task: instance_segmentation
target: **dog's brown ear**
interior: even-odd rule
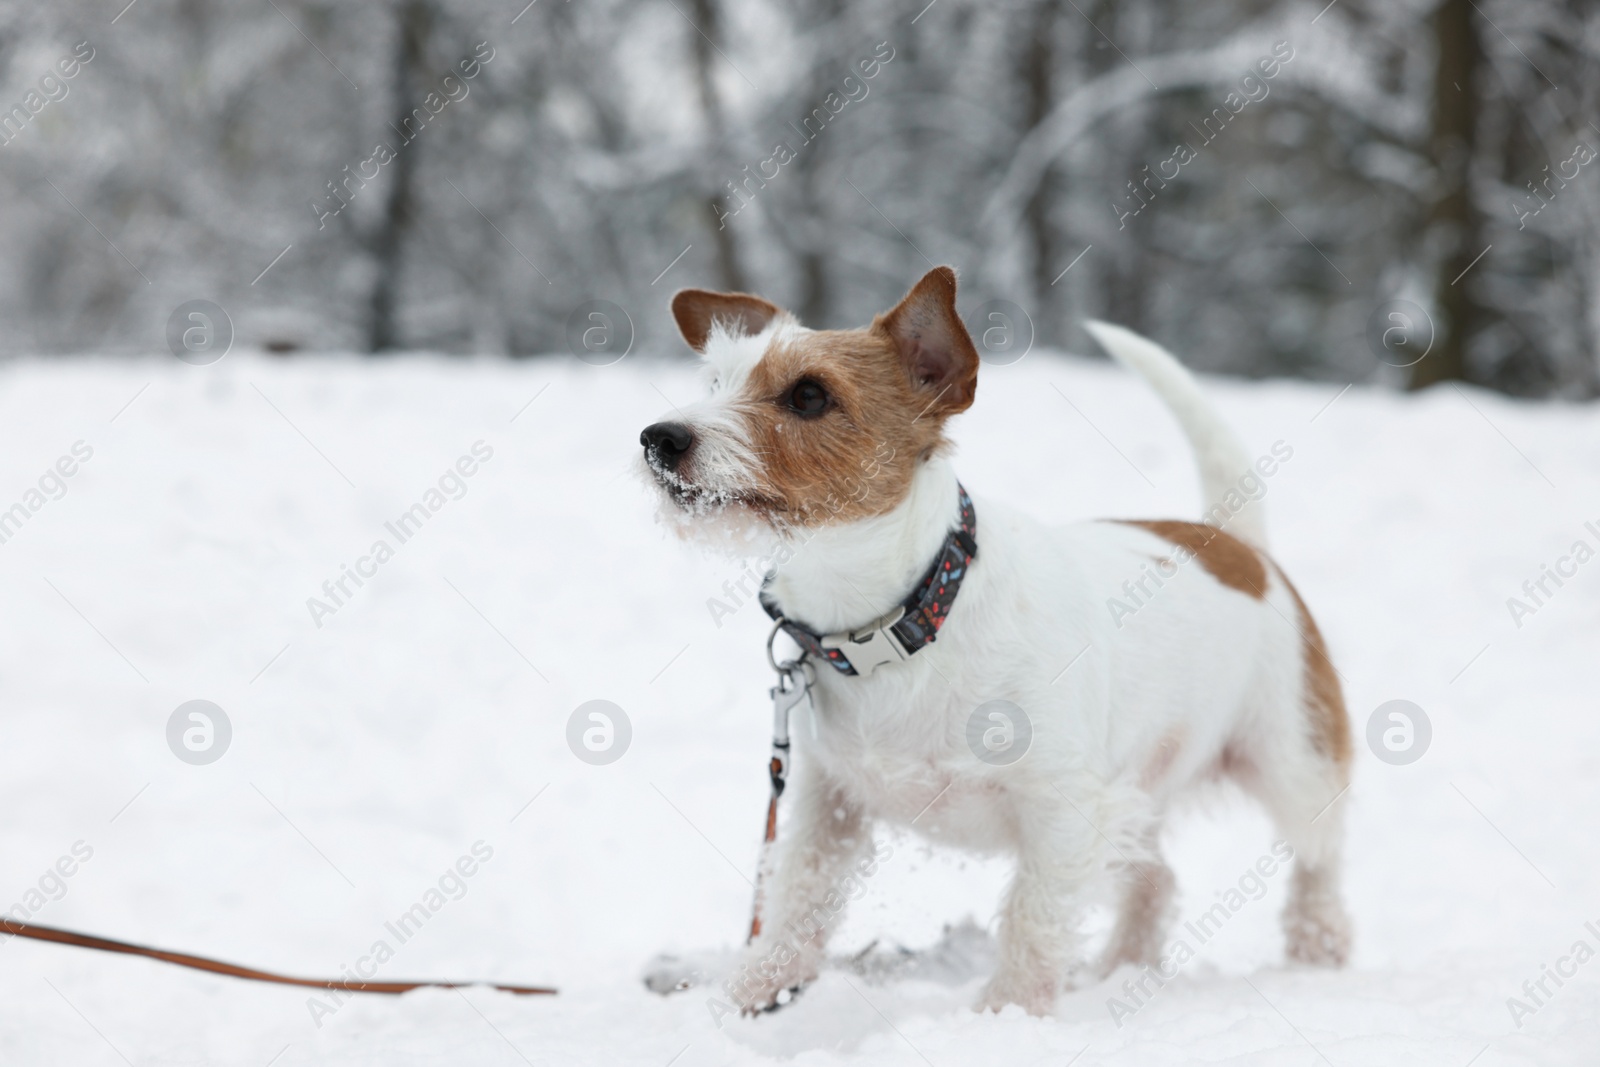
[[[725,293],[696,289],[684,289],[675,294],[671,302],[671,310],[682,335],[691,348],[702,354],[714,321],[723,323],[731,334],[750,336],[760,333],[773,319],[782,313],[780,308],[757,296],[741,293]]]
[[[957,287],[955,271],[946,265],[928,272],[893,309],[878,317],[873,328],[887,332],[914,387],[928,396],[929,411],[948,416],[966,410],[974,401],[979,363],[979,358],[967,329],[957,313],[955,303]]]

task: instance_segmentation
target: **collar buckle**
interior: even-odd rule
[[[911,654],[891,629],[897,623],[907,614],[903,604],[859,631],[821,635],[820,642],[823,648],[842,652],[857,674],[864,676],[870,674],[883,664],[901,662],[909,658]]]

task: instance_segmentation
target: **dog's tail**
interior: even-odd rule
[[[1090,321],[1085,326],[1095,340],[1120,362],[1139,373],[1168,406],[1183,429],[1193,450],[1201,478],[1206,521],[1260,548],[1267,545],[1263,506],[1241,494],[1239,482],[1253,467],[1241,442],[1212,406],[1189,371],[1169,352],[1147,339],[1124,328],[1104,322]],[[1243,500],[1237,511],[1229,504]]]

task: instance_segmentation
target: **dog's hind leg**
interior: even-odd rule
[[[1348,961],[1352,938],[1351,923],[1344,909],[1339,889],[1339,864],[1337,855],[1325,855],[1318,865],[1311,865],[1302,858],[1296,862],[1290,899],[1282,916],[1287,955],[1294,961],[1315,966],[1341,967]]]
[[[1244,753],[1240,745],[1223,758],[1231,773],[1247,791],[1262,801],[1283,841],[1292,849],[1294,867],[1288,900],[1281,919],[1286,941],[1286,953],[1291,961],[1312,965],[1338,967],[1347,962],[1351,943],[1351,925],[1343,906],[1339,889],[1342,843],[1342,792],[1349,784],[1347,768],[1310,751],[1290,755],[1280,749],[1265,759],[1258,748]],[[1273,852],[1284,862],[1291,856],[1278,845]]]
[[[1280,833],[1294,850],[1294,872],[1282,920],[1288,959],[1303,964],[1338,967],[1347,963],[1351,945],[1351,924],[1342,904],[1340,885],[1343,817],[1341,792],[1349,785],[1341,769],[1325,763],[1320,767],[1304,766],[1304,777],[1294,782],[1275,781],[1276,774],[1269,775],[1264,783],[1263,797]]]
[[[1175,914],[1176,877],[1159,854],[1159,827],[1154,827],[1148,832],[1146,855],[1135,859],[1124,868],[1118,917],[1100,965],[1101,974],[1108,974],[1121,964],[1153,965],[1158,962],[1167,931]]]
[[[1314,620],[1295,594],[1302,665],[1297,685],[1278,696],[1292,705],[1278,714],[1261,716],[1260,729],[1248,745],[1234,748],[1233,776],[1264,803],[1282,835],[1294,850],[1295,866],[1288,902],[1282,917],[1288,958],[1299,963],[1339,967],[1348,961],[1353,933],[1339,890],[1345,793],[1350,784],[1351,748],[1348,718],[1339,683]]]

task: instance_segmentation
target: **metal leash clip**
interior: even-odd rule
[[[771,849],[776,837],[778,804],[786,783],[790,764],[789,720],[792,710],[809,700],[811,688],[815,680],[814,670],[805,652],[797,658],[778,662],[773,654],[773,643],[782,624],[780,619],[767,641],[767,658],[778,677],[777,682],[769,691],[773,704],[773,739],[769,770],[771,789],[757,872],[754,907],[749,938],[752,942],[761,931],[762,884],[771,860]]]
[[[789,727],[791,711],[810,699],[810,690],[814,677],[810,663],[804,657],[775,665],[779,680],[769,691],[773,704],[774,721],[772,755],[770,771],[774,799],[781,796],[788,773],[790,748]]]

